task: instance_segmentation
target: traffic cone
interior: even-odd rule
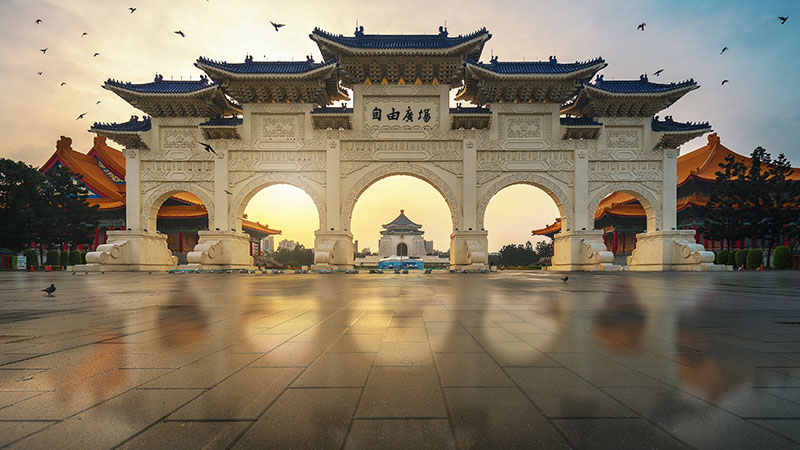
[[[52,272],[52,266],[47,266],[47,270],[48,272]]]
[[[29,266],[29,272],[33,272],[34,270],[33,266],[31,266],[33,265]]]

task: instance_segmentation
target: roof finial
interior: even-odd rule
[[[598,82],[602,82],[604,78],[604,75],[600,74],[597,77],[595,82],[597,83]]]
[[[646,73],[645,73],[640,76],[640,81],[646,81],[644,82],[648,81],[648,78]]]
[[[404,209],[400,209],[400,213],[401,215],[404,214]]]
[[[362,26],[357,26],[356,29],[355,33],[354,33],[357,38],[363,37],[364,33],[364,27]]]

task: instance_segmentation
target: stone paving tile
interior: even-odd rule
[[[452,321],[454,322],[425,322],[425,327],[429,336],[438,335],[467,335],[468,333],[466,329],[460,323]]]
[[[593,418],[591,419],[556,419],[552,422],[562,431],[575,449],[622,450],[639,450],[643,448],[665,450],[671,449],[680,450],[686,450],[690,448],[659,429],[655,428],[643,419],[617,419]]]
[[[762,419],[760,420],[751,420],[750,422],[772,431],[792,440],[798,444],[800,448],[800,419],[774,419],[766,420]]]
[[[302,343],[288,342],[281,345],[265,355],[259,358],[251,364],[254,367],[306,367],[323,352],[325,348],[316,344],[310,343]]]
[[[224,450],[251,424],[247,422],[214,422],[204,421],[202,422],[161,422],[146,430],[117,448],[119,450],[158,449],[172,449],[176,450],[185,449]]]
[[[325,353],[306,369],[304,373],[293,383],[293,387],[363,387],[375,356],[371,353]]]
[[[632,417],[633,413],[597,388],[563,368],[538,367],[536,368],[507,368],[506,371],[519,386],[548,417]]]
[[[3,447],[13,442],[30,435],[52,424],[52,422],[36,421],[38,422],[25,422],[15,421],[13,422],[0,422],[0,447]]]
[[[468,335],[462,335],[458,334],[454,335],[443,335],[433,335],[429,336],[429,340],[432,350],[438,353],[461,352],[476,352],[481,353],[485,351],[483,348],[475,339]]]
[[[50,391],[6,391],[0,390],[0,408],[4,408],[8,406],[31,398],[46,393]]]
[[[443,418],[447,416],[435,370],[433,367],[374,367],[370,374],[355,416],[359,418]]]
[[[424,327],[408,327],[404,328],[388,328],[383,338],[383,342],[427,342],[428,339],[426,331]]]
[[[258,355],[246,354],[231,354],[223,352],[211,355],[156,379],[142,386],[144,388],[209,388],[258,358]]]
[[[336,389],[288,389],[242,437],[233,448],[238,449],[263,448],[290,449],[340,449],[345,439],[361,389],[338,388]]]
[[[363,334],[346,335],[341,336],[327,351],[330,353],[349,353],[353,352],[358,353],[374,353],[378,352],[381,346],[382,339],[382,335]]]
[[[549,353],[548,356],[573,372],[593,385],[599,387],[658,387],[664,385],[658,380],[623,365],[603,356],[595,354],[582,354],[569,353],[565,354],[555,353]]]
[[[78,449],[106,449],[118,445],[156,422],[203,391],[192,389],[182,389],[174,390],[161,389],[157,390],[132,390],[59,423],[53,425],[17,443],[10,448],[19,449],[33,449],[56,448],[61,450]]]
[[[188,404],[169,416],[169,420],[185,420],[242,419],[256,420],[261,414],[297,377],[302,370],[298,368],[245,368],[218,384]]]
[[[395,450],[401,450],[410,449],[421,450],[456,449],[456,444],[448,421],[441,419],[429,419],[427,420],[354,420],[344,448],[348,450],[376,449]]]
[[[560,366],[557,362],[524,342],[492,342],[484,345],[485,349],[497,362],[500,366],[507,367],[513,367]]]
[[[261,353],[261,354],[269,352],[290,339],[293,335],[283,335],[277,334],[263,335],[257,334],[241,340],[231,346],[225,348],[225,352],[238,353]]]
[[[460,448],[474,449],[495,448],[517,448],[570,449],[565,441],[518,388],[445,388],[443,391],[450,411],[454,432]]]
[[[433,360],[430,345],[426,342],[384,342],[380,347],[374,362],[374,366],[433,366]]]
[[[436,366],[440,377],[442,387],[506,387],[513,386],[513,382],[508,377],[487,353],[435,353]]]
[[[396,313],[392,318],[389,324],[389,327],[422,327],[425,325],[421,317],[398,317]]]

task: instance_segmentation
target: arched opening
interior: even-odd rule
[[[258,267],[283,266],[294,267],[313,264],[313,252],[315,232],[319,227],[319,215],[314,201],[310,195],[300,188],[289,184],[272,184],[257,188],[248,196],[241,208],[244,212],[237,219],[241,230],[251,236],[251,253]]]
[[[382,260],[385,264],[395,258],[405,258],[401,263],[421,260],[426,268],[449,265],[450,235],[454,228],[450,207],[444,195],[429,182],[418,177],[403,175],[391,175],[375,180],[367,185],[354,200],[348,222],[354,237],[355,265],[364,267],[379,266]]]
[[[561,231],[563,216],[551,194],[540,188],[528,183],[519,183],[505,186],[492,196],[484,211],[484,226],[488,233],[489,264],[508,267],[513,266],[550,265],[552,256],[552,236]]]
[[[148,229],[148,231],[156,231],[167,236],[167,248],[172,252],[173,256],[178,256],[178,264],[187,264],[186,256],[198,242],[199,236],[198,232],[202,230],[208,230],[209,224],[209,214],[204,202],[196,195],[187,191],[165,193],[162,197],[166,197],[161,203],[155,202],[152,208],[157,208],[155,230]]]
[[[621,189],[602,197],[595,195],[590,205],[594,213],[592,217],[594,229],[603,231],[605,247],[615,255],[614,263],[620,265],[627,265],[626,258],[631,255],[636,246],[637,239],[636,235],[640,233],[659,231],[661,218],[658,212],[658,200],[648,192],[628,189]]]

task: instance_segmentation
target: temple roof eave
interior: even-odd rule
[[[338,61],[334,58],[328,60],[309,70],[298,72],[257,72],[245,73],[233,71],[220,66],[227,63],[220,63],[200,57],[194,65],[209,75],[214,81],[221,80],[263,81],[272,80],[315,80],[328,78],[335,73],[338,66]],[[236,66],[241,66],[246,67],[248,64],[236,64]],[[278,62],[271,62],[268,64],[281,64]]]
[[[445,33],[445,40],[441,41],[441,35],[408,35],[404,36],[384,35],[372,35],[360,40],[358,36],[354,37],[337,36],[316,28],[308,37],[317,44],[324,58],[328,59],[344,55],[349,56],[447,56],[462,55],[476,59],[480,58],[485,42],[491,38],[491,34],[487,30],[482,29],[469,35],[456,38],[448,38],[452,41],[462,40],[451,45],[431,46],[424,48],[412,48],[399,43],[387,48],[357,46],[371,42],[374,45],[380,38],[389,42],[393,39],[410,41],[423,39],[435,44],[447,43],[447,38]],[[353,41],[352,45],[339,40]]]

